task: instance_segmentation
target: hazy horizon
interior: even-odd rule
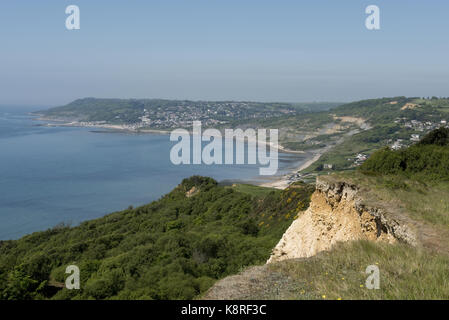
[[[239,100],[225,99],[221,100],[205,99],[194,99],[172,98],[148,97],[141,97],[137,98],[133,97],[82,97],[71,100],[65,103],[52,105],[48,104],[49,105],[17,104],[12,104],[0,103],[0,107],[34,108],[51,108],[65,105],[80,99],[86,99],[90,98],[95,99],[110,99],[133,100],[164,100],[187,101],[203,101],[220,102],[224,101],[241,102],[279,103],[304,104],[336,103],[337,104],[339,103],[344,104],[359,101],[373,99],[401,97],[395,94],[395,96],[383,97],[371,97],[363,98],[358,100],[342,101],[288,101],[282,100],[278,101],[270,100]],[[421,96],[416,96],[416,98],[430,98],[433,96],[427,95]],[[439,98],[446,98],[443,96],[436,96]],[[409,96],[408,98],[414,98]]]
[[[0,107],[6,107],[29,108],[51,108],[65,105],[80,99],[85,99],[89,98],[96,99],[110,99],[133,100],[163,100],[186,101],[203,101],[220,102],[224,101],[241,102],[280,103],[303,104],[309,104],[332,103],[349,103],[354,101],[289,101],[281,100],[277,101],[271,100],[242,100],[224,99],[220,100],[206,99],[190,99],[176,98],[154,97],[91,97],[81,97],[59,104],[48,104],[44,105],[40,104],[25,104],[3,103],[0,102]]]
[[[21,105],[60,106],[82,97],[131,98],[156,98],[186,100],[285,102],[346,102],[372,98],[400,96],[448,96],[449,74],[447,32],[449,25],[446,15],[449,10],[449,3],[441,0],[396,2],[353,0],[338,2],[329,0],[309,1],[286,0],[276,1],[204,1],[186,2],[178,0],[128,3],[124,1],[57,1],[44,0],[37,2],[9,1],[0,3],[0,105]],[[81,29],[68,31],[65,27],[65,8],[73,3],[80,7]],[[380,30],[367,30],[365,26],[365,7],[374,3],[380,7]]]

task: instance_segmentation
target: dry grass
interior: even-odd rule
[[[407,179],[396,176],[392,177],[386,176],[378,176],[372,177],[360,174],[352,174],[345,177],[344,178],[353,180],[359,186],[370,188],[381,201],[398,201],[412,219],[428,222],[434,225],[449,229],[449,182],[436,182],[432,183]]]
[[[431,183],[395,177],[366,176],[352,173],[327,176],[327,179],[346,180],[359,186],[361,191],[368,201],[389,209],[394,216],[404,218],[406,222],[412,224],[419,237],[419,247],[413,247],[403,244],[389,244],[364,241],[354,241],[336,244],[330,251],[322,252],[311,258],[289,260],[258,267],[257,272],[251,268],[234,277],[232,283],[227,283],[227,278],[219,282],[228,289],[224,295],[213,287],[206,298],[235,299],[388,299],[449,299],[449,182],[439,182]],[[368,276],[365,272],[368,265],[377,265],[380,271],[380,290],[370,290],[366,288],[365,281]],[[239,291],[232,290],[238,286]]]
[[[449,257],[428,252],[428,251],[400,244],[391,245],[366,241],[354,241],[336,244],[330,251],[322,252],[310,258],[287,260],[280,262],[257,267],[252,267],[237,275],[226,278],[220,281],[206,293],[203,299],[270,299],[293,300],[340,300],[365,299],[369,300],[382,299],[403,300],[426,299],[449,299]],[[380,272],[380,289],[368,289],[365,284],[367,278],[366,269],[370,265],[376,265]]]
[[[396,176],[368,176],[359,173],[355,174],[343,174],[337,175],[332,179],[343,179],[348,180],[360,186],[365,197],[373,203],[381,203],[391,211],[406,218],[416,229],[418,235],[422,241],[424,246],[449,255],[449,182],[444,181],[436,182],[427,182],[408,179]]]
[[[297,292],[291,292],[290,299],[449,299],[449,256],[433,254],[423,250],[402,245],[391,245],[361,241],[357,241],[337,245],[330,252],[323,252],[312,258],[297,260],[290,260],[269,266],[269,271],[283,274],[302,286]],[[368,276],[365,271],[368,265],[375,265],[379,267],[380,273],[380,290],[368,289],[364,285]]]

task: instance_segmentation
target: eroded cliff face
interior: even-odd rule
[[[363,194],[355,185],[345,182],[334,182],[323,177],[317,179],[316,190],[312,197],[309,208],[304,213],[299,213],[297,218],[287,230],[280,241],[274,249],[267,263],[296,258],[309,257],[314,255],[321,251],[330,249],[336,243],[340,241],[360,240],[381,241],[392,243],[399,241],[415,245],[416,238],[410,227],[398,218],[391,214],[378,203],[370,203],[364,199]]]

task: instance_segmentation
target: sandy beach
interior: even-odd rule
[[[269,187],[279,189],[283,189],[287,188],[290,184],[291,182],[288,178],[293,174],[297,173],[307,168],[311,165],[318,160],[325,151],[324,150],[320,150],[320,151],[314,154],[311,158],[307,160],[298,167],[294,169],[288,174],[281,176],[278,178],[276,180],[260,184],[260,186],[267,187]]]

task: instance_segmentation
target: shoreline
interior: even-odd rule
[[[40,117],[32,120],[41,121],[61,122],[59,123],[47,123],[42,125],[52,127],[69,127],[92,128],[96,128],[109,130],[112,133],[117,132],[122,133],[145,134],[152,134],[169,135],[172,131],[156,129],[142,129],[138,128],[136,129],[130,128],[125,125],[101,124],[96,124],[88,125],[76,121],[68,122],[65,120]],[[257,179],[248,181],[249,184],[265,187],[280,189],[285,189],[296,180],[291,178],[296,175],[301,171],[307,168],[319,159],[323,153],[327,152],[328,146],[317,150],[316,152],[311,152],[311,156],[303,162],[300,166],[293,168],[287,173],[280,176],[275,176],[272,181],[264,182],[257,182]],[[246,142],[257,142],[271,148],[275,148],[278,152],[293,154],[306,154],[306,151],[300,151],[287,149],[279,144],[275,146],[274,144],[270,142],[261,141],[245,138]],[[193,134],[190,130],[188,134]]]
[[[137,134],[154,134],[169,135],[171,131],[159,129],[136,129],[130,128],[125,125],[101,124],[95,124],[89,125],[78,122],[77,121],[67,122],[67,120],[47,118],[43,117],[39,117],[32,120],[39,121],[43,121],[60,122],[62,123],[49,123],[43,124],[43,126],[52,127],[69,127],[92,128],[98,128],[111,130],[119,132],[125,132]],[[274,148],[279,152],[294,154],[304,154],[306,151],[288,149],[278,143],[278,145],[268,142],[256,140],[259,143],[269,147]],[[245,141],[250,142],[256,142],[251,139],[245,139]],[[190,135],[193,132],[188,130]]]
[[[284,190],[292,183],[296,181],[292,180],[291,181],[291,177],[299,173],[307,168],[317,161],[321,156],[326,151],[322,149],[315,153],[314,153],[312,157],[308,159],[298,167],[294,168],[288,173],[281,176],[274,180],[269,182],[265,182],[257,185],[262,187],[266,187],[279,189]]]

